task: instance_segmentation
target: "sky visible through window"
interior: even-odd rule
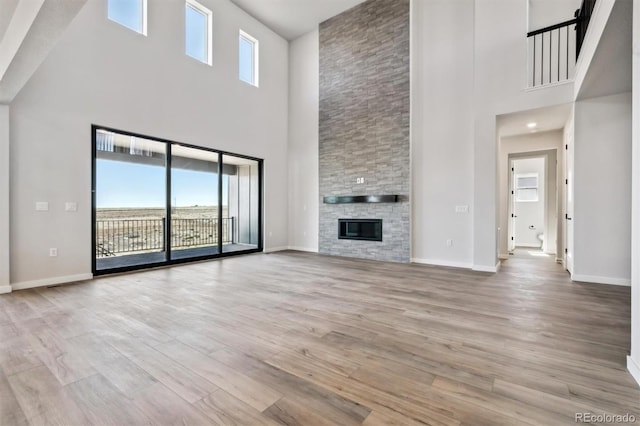
[[[137,32],[142,33],[143,9],[142,4],[143,0],[108,0],[108,18]]]
[[[208,29],[207,16],[186,3],[185,16],[185,40],[186,44],[185,48],[186,54],[203,62],[208,62],[207,44],[208,34],[207,36]]]
[[[107,160],[96,159],[96,208],[164,208],[166,200],[165,185],[165,169],[161,167]],[[177,207],[206,206],[218,206],[218,191],[217,174],[179,169],[172,169],[172,206]],[[228,176],[223,175],[223,204],[227,206],[228,194]]]
[[[254,54],[253,51],[254,47],[254,43],[241,36],[239,43],[239,78],[244,81],[250,84],[254,84],[253,69],[254,68],[253,61]]]

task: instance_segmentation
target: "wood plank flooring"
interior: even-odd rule
[[[625,368],[630,336],[630,288],[571,282],[561,267],[548,258],[514,257],[506,261],[498,275],[424,266],[363,261],[294,252],[259,254],[103,278],[73,285],[23,291],[0,296],[0,425],[140,425],[144,424],[243,425],[573,425],[575,413],[633,414],[640,423],[640,390]]]

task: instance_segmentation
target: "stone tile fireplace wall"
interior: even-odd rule
[[[375,195],[400,194],[400,201],[396,203],[366,204],[325,204],[320,200],[320,221],[319,252],[326,254],[401,262],[410,261],[410,205],[409,200],[410,178],[410,84],[409,0],[369,0],[320,24],[320,76],[319,159],[320,197],[340,195]],[[343,218],[383,219],[383,242],[338,239],[338,221]],[[364,178],[364,183],[356,183],[358,178]]]

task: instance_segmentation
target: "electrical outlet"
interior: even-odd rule
[[[468,205],[460,205],[455,207],[455,212],[458,213],[468,213],[469,209]]]
[[[359,177],[357,178],[356,179],[356,184],[364,184],[365,180],[365,178],[363,177]]]
[[[448,247],[452,247],[453,245],[453,241],[452,239],[448,239],[446,240],[446,244]]]
[[[47,211],[49,210],[49,206],[48,202],[36,202],[35,205],[35,210],[38,211]]]
[[[50,248],[49,252],[49,256],[52,257],[57,257],[58,255],[58,249],[56,248]]]
[[[70,212],[76,212],[77,210],[77,203],[75,202],[66,202],[65,205],[65,211]]]

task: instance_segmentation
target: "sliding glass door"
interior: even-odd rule
[[[218,161],[219,153],[186,147],[172,143],[171,168],[171,251],[172,259],[180,259],[219,254],[218,213]]]
[[[167,258],[165,249],[166,229],[166,145],[152,140],[101,130],[95,130],[95,160],[94,164],[95,180],[94,194],[95,254],[95,270],[103,270],[165,262]]]
[[[259,224],[260,218],[259,214],[260,198],[259,167],[258,161],[225,154],[223,158],[225,183],[223,180],[223,210],[227,218],[223,232],[227,237],[223,245],[223,252],[231,252],[257,248],[259,243],[259,235],[260,231]]]
[[[93,131],[94,146],[93,221],[94,273],[101,274],[228,255],[262,250],[262,181],[262,160],[94,126]]]

